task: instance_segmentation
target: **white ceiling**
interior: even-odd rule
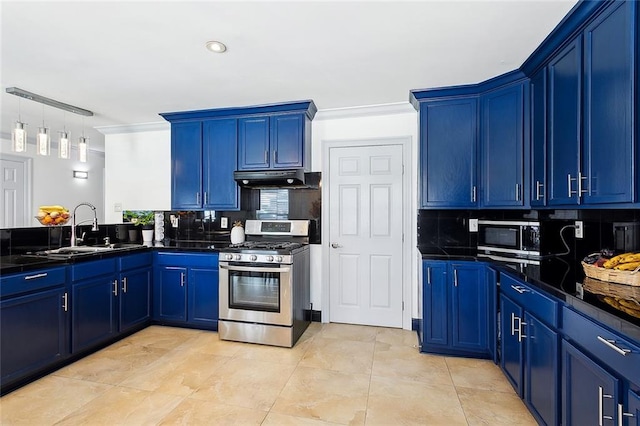
[[[43,105],[5,93],[5,88],[13,86],[93,111],[95,115],[85,120],[86,133],[94,147],[102,147],[104,137],[91,128],[163,121],[157,113],[313,99],[320,110],[369,105],[406,102],[412,89],[475,83],[518,68],[574,5],[576,0],[437,1],[296,1],[68,1],[1,1],[1,28],[2,136],[6,137],[17,118],[19,103],[23,122],[28,123],[31,137],[42,123]],[[66,116],[61,110],[44,107],[45,123],[54,132],[61,130]],[[67,112],[66,125],[75,140],[81,133],[82,118]],[[229,47],[225,54],[212,54],[204,48],[206,40],[221,40]]]

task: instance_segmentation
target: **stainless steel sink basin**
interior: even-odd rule
[[[38,252],[37,255],[58,258],[68,258],[76,256],[87,255],[126,250],[144,247],[143,245],[138,244],[114,243],[113,244],[96,246],[86,246],[66,247]]]
[[[106,246],[95,247],[91,246],[80,246],[76,247],[66,247],[50,250],[45,250],[45,254],[70,254],[91,253],[95,253],[107,251],[112,251],[113,248]]]

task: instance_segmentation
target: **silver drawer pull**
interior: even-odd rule
[[[616,341],[612,339],[606,339],[600,336],[596,336],[598,340],[617,352],[622,355],[625,356],[629,353],[631,353],[631,350],[618,347],[615,343],[616,343]]]
[[[524,287],[520,286],[517,286],[511,285],[511,288],[518,292],[518,293],[523,294],[527,292],[529,292],[529,290]]]
[[[631,418],[636,416],[632,413],[628,413],[624,412],[622,404],[618,404],[618,426],[623,426],[623,423],[624,417],[629,417]],[[631,425],[631,421],[629,424]]]
[[[29,280],[47,277],[48,273],[38,273],[38,274],[27,276],[24,277],[24,280]]]
[[[603,426],[604,420],[613,420],[613,417],[604,415],[604,409],[603,405],[604,403],[603,399],[605,398],[612,399],[613,397],[612,395],[604,394],[604,389],[600,385],[598,388],[598,426]]]
[[[291,268],[285,267],[280,268],[258,267],[259,268],[252,267],[230,266],[223,264],[219,264],[219,269],[225,269],[230,271],[247,272],[255,272],[259,273],[266,272],[282,273],[286,272],[290,272]]]

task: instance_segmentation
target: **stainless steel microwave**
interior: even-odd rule
[[[494,254],[515,257],[541,257],[541,224],[537,221],[513,221],[491,220],[478,220],[478,233],[477,248],[479,253]]]

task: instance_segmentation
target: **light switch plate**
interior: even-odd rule
[[[121,212],[122,210],[122,203],[115,203],[114,206],[114,212]]]
[[[478,232],[478,219],[470,219],[469,222],[469,232]]]
[[[221,217],[221,223],[220,225],[222,229],[227,229],[228,227],[228,218],[226,217]]]

